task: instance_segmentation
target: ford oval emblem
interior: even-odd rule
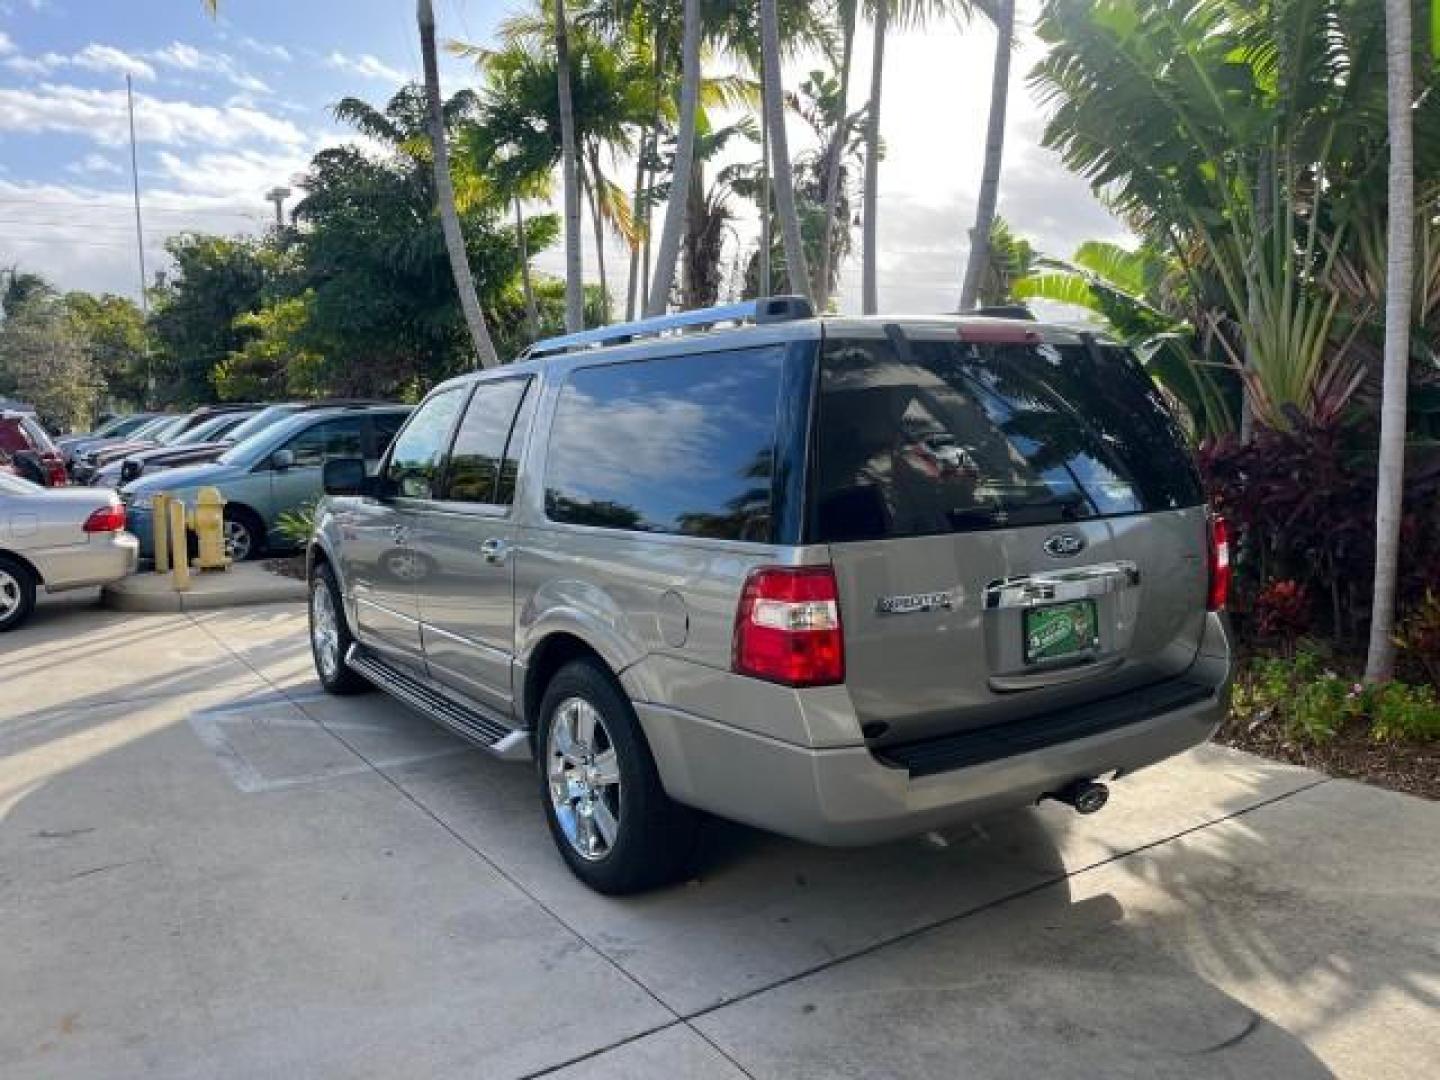
[[[1070,532],[1057,532],[1046,538],[1043,544],[1044,550],[1052,556],[1059,558],[1073,557],[1082,551],[1086,545],[1086,540],[1081,534]]]

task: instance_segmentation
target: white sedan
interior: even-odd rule
[[[0,633],[16,628],[29,616],[39,587],[54,592],[109,583],[131,574],[137,565],[138,541],[125,530],[125,510],[113,490],[83,487],[43,488],[21,478],[0,472]]]

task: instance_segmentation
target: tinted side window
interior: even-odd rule
[[[440,470],[456,417],[464,401],[464,393],[458,387],[430,398],[421,405],[395,440],[386,472],[386,479],[397,494],[411,498],[431,498],[440,478]]]
[[[1157,391],[1122,350],[1092,352],[1083,346],[978,345],[951,341],[834,340],[827,343],[821,378],[814,540],[834,542],[1024,526],[1163,510],[1199,504],[1202,495],[1190,461]]]
[[[400,413],[392,414],[373,414],[371,418],[375,453],[375,457],[382,457],[407,419],[408,414]]]
[[[55,447],[48,433],[40,423],[31,417],[22,417],[20,423],[25,428],[34,447],[38,452],[51,453],[55,452]]]
[[[739,351],[703,354],[577,369],[560,394],[551,434],[546,473],[546,509],[551,520],[632,530],[758,541],[770,541],[777,410],[784,354],[780,346]]]
[[[320,466],[328,459],[361,456],[361,442],[362,422],[359,417],[346,417],[313,425],[292,439],[285,447],[294,455],[295,467]]]
[[[507,379],[491,383],[481,383],[475,389],[455,437],[446,476],[446,489],[442,498],[453,501],[489,504],[501,502],[497,492],[505,450],[518,408],[528,386],[528,379]]]

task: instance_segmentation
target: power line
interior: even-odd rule
[[[0,216],[0,225],[14,225],[82,229],[87,232],[123,230],[128,233],[133,231],[133,227],[130,223],[110,222],[102,223],[71,220],[60,220],[29,218],[13,218]],[[158,226],[151,223],[159,232],[187,231],[180,227],[167,224]],[[263,223],[262,216],[257,214],[249,219],[257,224]]]
[[[72,201],[61,199],[39,199],[16,196],[0,193],[0,204],[6,203],[41,206],[65,210],[97,210],[130,214],[132,207],[128,199],[121,203],[107,202],[100,199],[82,198]],[[201,206],[186,207],[175,204],[154,204],[148,200],[144,205],[144,213],[198,214],[251,217],[251,213],[238,210],[212,209]]]
[[[134,242],[113,242],[86,240],[68,240],[59,241],[54,237],[0,237],[0,246],[7,244],[40,244],[63,248],[70,247],[120,248],[134,251]],[[147,248],[151,253],[164,252],[163,248],[151,246]]]

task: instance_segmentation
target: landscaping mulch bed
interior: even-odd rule
[[[1378,743],[1362,730],[1342,730],[1333,739],[1318,745],[1295,740],[1274,724],[1252,725],[1247,719],[1231,716],[1215,736],[1220,743],[1266,757],[1307,767],[1335,776],[1359,780],[1392,790],[1440,801],[1440,743]]]
[[[284,557],[265,559],[262,564],[266,570],[281,576],[288,577],[303,581],[306,577],[305,556],[301,554]]]

